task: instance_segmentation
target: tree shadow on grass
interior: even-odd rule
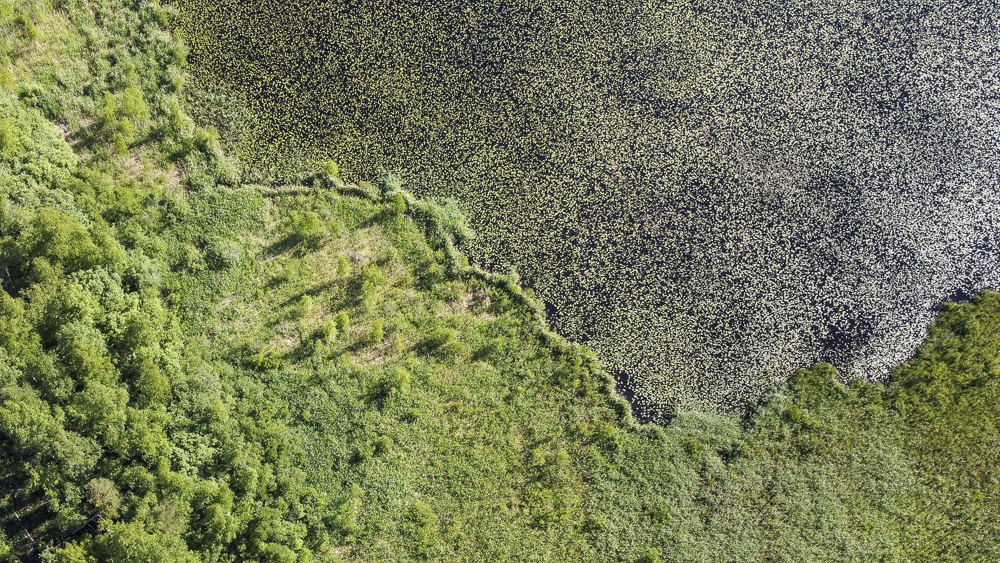
[[[333,280],[317,284],[303,291],[297,293],[289,297],[281,302],[281,306],[285,307],[290,306],[296,303],[306,296],[312,297],[316,297],[322,293],[331,289],[338,284]],[[287,277],[283,280],[287,282]]]
[[[274,257],[291,251],[297,247],[300,241],[298,237],[293,234],[289,234],[276,242],[270,245],[263,250],[263,255],[266,257]]]

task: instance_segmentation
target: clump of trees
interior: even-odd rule
[[[247,403],[234,402],[204,359],[183,353],[189,334],[181,330],[182,305],[172,300],[190,271],[225,272],[246,258],[229,226],[243,220],[249,207],[211,204],[195,208],[155,178],[134,180],[118,158],[132,143],[153,134],[141,164],[154,171],[177,164],[188,170],[189,187],[208,190],[231,176],[212,131],[195,129],[178,111],[177,90],[162,89],[159,81],[183,63],[183,49],[166,37],[166,11],[155,3],[130,4],[82,2],[45,17],[75,19],[81,28],[62,21],[59,28],[86,34],[80,57],[102,57],[99,45],[116,44],[117,61],[94,62],[96,106],[62,84],[41,84],[27,96],[0,91],[0,452],[0,561],[39,557],[62,563],[216,560],[220,555],[241,560],[305,560],[324,548],[326,495],[309,486],[299,466],[300,453],[283,418],[246,416]],[[74,150],[48,119],[95,124],[77,134],[84,141]],[[27,37],[43,50],[47,44],[26,15],[21,21]]]

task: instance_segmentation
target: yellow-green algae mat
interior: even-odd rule
[[[347,178],[366,179],[394,170],[417,195],[456,197],[480,236],[469,250],[477,262],[500,272],[511,266],[549,303],[555,328],[573,340],[588,342],[617,375],[639,416],[658,417],[675,407],[729,409],[754,401],[798,367],[823,359],[839,366],[845,377],[881,380],[916,348],[938,302],[998,284],[998,134],[1000,117],[996,6],[987,1],[786,1],[548,2],[286,1],[183,0],[178,30],[190,45],[194,84],[193,111],[214,122],[245,165],[246,180],[267,179],[277,170],[335,157]]]

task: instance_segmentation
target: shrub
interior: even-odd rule
[[[206,263],[202,251],[195,246],[190,244],[187,244],[181,250],[182,254],[179,266],[189,271],[196,272],[202,270],[206,267]]]
[[[301,319],[308,316],[311,312],[314,305],[314,301],[311,296],[304,294],[292,308],[290,312],[292,319]]]
[[[378,192],[375,186],[371,182],[363,181],[358,182],[358,187],[362,192],[366,194],[370,197],[374,198],[378,196]]]
[[[0,86],[4,86],[10,88],[14,83],[13,75],[8,68],[11,62],[8,56],[0,56]],[[0,548],[0,556],[2,556],[2,548]]]
[[[161,6],[157,6],[149,6],[144,9],[141,15],[144,22],[154,22],[163,28],[167,28],[169,21],[169,14],[167,10]]]
[[[327,319],[322,324],[317,332],[318,337],[324,341],[329,342],[336,340],[338,333],[337,325],[333,320]]]
[[[6,119],[0,118],[0,156],[6,159],[13,159],[20,155],[21,149],[21,140],[17,130],[11,122]]]
[[[604,450],[613,454],[621,451],[624,447],[624,439],[620,430],[616,429],[613,425],[603,422],[596,425],[593,433],[595,440]]]
[[[358,445],[355,451],[354,458],[353,458],[355,463],[361,464],[371,459],[374,454],[374,448],[371,444],[363,443]]]
[[[348,314],[344,311],[340,311],[335,318],[336,328],[339,333],[343,334],[347,334],[350,326],[350,320]]]
[[[54,563],[94,563],[95,560],[87,555],[85,548],[80,543],[74,542],[69,542],[61,547],[51,549],[49,553],[50,560]],[[3,560],[4,552],[0,543],[0,560]]]
[[[474,238],[474,232],[469,226],[463,213],[459,208],[456,201],[448,198],[435,208],[435,214],[439,221],[442,230],[451,236],[456,243],[460,245],[468,243]],[[519,280],[514,279],[514,283],[519,283]]]
[[[85,270],[98,265],[103,257],[100,250],[85,227],[73,217],[52,208],[47,207],[40,209],[32,222],[30,231],[22,242],[26,247],[26,254],[30,257],[44,257],[54,264],[62,267],[68,271]]]
[[[337,270],[340,277],[344,277],[348,276],[350,272],[350,268],[348,260],[343,256],[338,256],[338,266]]]
[[[374,263],[369,263],[363,267],[361,274],[362,281],[370,283],[375,286],[376,286],[385,280],[384,276],[378,266]]]
[[[102,126],[108,128],[113,128],[116,122],[119,113],[118,106],[118,100],[112,92],[105,91],[100,106],[99,114]]]
[[[299,217],[294,226],[294,235],[296,242],[312,249],[318,248],[324,235],[323,225],[318,216],[315,212],[308,212]]]
[[[31,16],[26,12],[22,12],[21,19],[22,28],[26,37],[31,41],[35,41],[39,36],[39,34]]]
[[[806,408],[816,408],[821,406],[825,403],[841,400],[848,394],[845,386],[839,383],[837,370],[829,364],[819,363],[807,369],[802,369],[793,373],[789,381],[789,388],[795,395],[800,405]]]
[[[275,370],[281,367],[281,358],[271,353],[265,353],[262,348],[250,356],[249,363],[251,366],[259,371],[270,371]]]
[[[394,215],[400,216],[406,213],[407,209],[407,204],[404,197],[401,192],[396,192],[393,197],[390,206],[390,208]]]
[[[288,547],[280,544],[267,542],[262,544],[260,550],[265,562],[270,563],[295,563],[297,559],[296,553]]]
[[[171,388],[171,383],[169,378],[163,374],[159,367],[154,361],[147,359],[140,364],[138,378],[136,383],[136,387],[138,391],[140,404],[147,406],[153,406],[165,403],[170,398]]]
[[[425,352],[432,352],[443,346],[453,340],[456,336],[456,332],[452,329],[442,327],[431,330],[420,343],[419,348]]]
[[[245,257],[242,246],[237,241],[222,239],[218,239],[211,242],[206,249],[205,256],[207,264],[214,269],[223,270],[232,268],[242,263]]]
[[[685,450],[694,460],[701,460],[705,447],[705,445],[695,438],[685,437],[681,442],[681,444]]]
[[[393,445],[393,441],[390,437],[386,436],[382,436],[376,440],[374,446],[374,450],[376,455],[384,455],[390,452]]]
[[[349,540],[353,540],[354,536],[359,533],[362,529],[359,523],[359,518],[362,506],[362,489],[356,484],[351,486],[351,491],[347,497],[336,510],[332,519],[335,528]]]
[[[91,544],[91,551],[98,561],[114,561],[118,563],[196,563],[200,560],[196,554],[189,551],[181,538],[160,532],[149,533],[141,522],[113,523],[104,529],[102,534],[96,537]]]
[[[408,392],[410,387],[411,375],[406,369],[399,367],[392,372],[384,376],[381,385],[380,394],[384,397],[403,396]]]
[[[120,133],[116,133],[113,137],[112,144],[114,148],[114,154],[123,155],[127,154],[129,152],[129,148],[124,135]]]
[[[118,106],[119,114],[121,117],[140,122],[144,122],[150,120],[150,111],[141,91],[135,85],[129,85],[123,92]]]
[[[382,320],[378,319],[378,320],[373,321],[371,330],[370,335],[370,340],[373,344],[377,345],[381,345],[384,341],[384,335],[383,324]]]
[[[411,548],[423,557],[431,557],[436,549],[437,539],[437,529],[438,519],[431,506],[425,502],[415,499],[412,503],[407,513],[407,519],[408,523],[407,530],[411,543]]]
[[[401,189],[403,183],[401,178],[392,172],[381,179],[380,185],[383,196],[384,196]]]
[[[67,409],[67,417],[75,427],[91,437],[100,438],[106,446],[119,451],[121,445],[120,440],[126,429],[126,406],[128,396],[124,389],[89,380],[83,390],[75,395]]]
[[[118,130],[126,142],[133,142],[136,138],[136,127],[132,119],[125,117],[118,122]]]
[[[375,296],[377,292],[377,287],[375,283],[368,279],[364,279],[361,285],[360,292],[360,297],[364,304],[369,307],[373,304]]]
[[[663,563],[663,559],[661,554],[656,548],[650,548],[638,559],[638,563]]]
[[[664,505],[657,505],[647,510],[647,515],[654,524],[659,527],[662,527],[672,523],[673,519],[669,507]]]

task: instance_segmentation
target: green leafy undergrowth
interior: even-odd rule
[[[273,459],[293,459],[327,500],[324,553],[350,560],[640,560],[656,550],[664,560],[914,560],[989,555],[996,526],[990,467],[996,460],[990,381],[997,334],[990,320],[1000,315],[998,295],[986,292],[974,305],[949,306],[914,361],[899,368],[890,387],[857,381],[845,387],[829,365],[795,373],[787,389],[744,419],[702,413],[682,413],[666,427],[634,427],[606,390],[607,381],[586,353],[540,328],[528,299],[506,280],[464,267],[433,218],[436,210],[416,201],[405,216],[393,211],[395,196],[379,200],[306,189],[285,190],[225,191],[254,210],[262,224],[243,226],[249,260],[237,268],[204,268],[188,278],[187,288],[173,295],[190,349],[201,349],[225,388],[254,419],[285,427],[294,446]],[[908,405],[926,403],[928,358],[938,358],[934,395],[952,398],[920,409]],[[974,459],[962,463],[979,481],[947,468],[960,451]],[[314,241],[298,236],[303,220],[321,225]],[[945,441],[939,427],[948,426],[954,435]]]

